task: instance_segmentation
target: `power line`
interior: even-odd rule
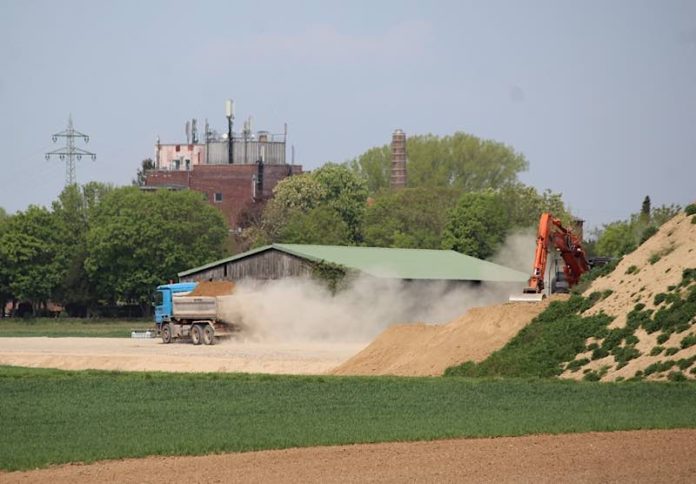
[[[69,115],[68,125],[66,130],[60,132],[53,135],[52,139],[54,143],[61,137],[66,139],[66,146],[46,153],[45,157],[48,161],[52,156],[58,156],[60,160],[66,161],[66,174],[65,185],[68,186],[76,184],[76,175],[75,160],[79,160],[84,156],[90,156],[94,161],[96,158],[96,154],[77,147],[75,145],[75,138],[81,138],[85,143],[89,143],[89,136],[78,131],[73,128],[72,116]]]

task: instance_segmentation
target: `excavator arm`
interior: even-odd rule
[[[563,269],[570,288],[576,285],[582,275],[589,270],[589,265],[580,240],[571,230],[564,227],[559,219],[554,217],[549,213],[542,213],[538,227],[536,248],[532,274],[522,296],[511,296],[509,301],[540,301],[544,296],[544,277],[547,265],[549,249],[552,245],[560,254],[564,262]]]

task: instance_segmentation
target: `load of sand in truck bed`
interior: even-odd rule
[[[204,281],[198,283],[194,290],[189,293],[188,296],[221,296],[233,294],[235,287],[235,283],[230,281]]]

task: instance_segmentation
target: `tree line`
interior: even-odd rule
[[[507,145],[461,133],[448,136],[415,136],[408,139],[408,187],[396,190],[389,189],[391,158],[389,145],[374,148],[343,164],[329,163],[311,172],[286,178],[274,188],[274,197],[266,203],[251,205],[241,217],[241,233],[231,233],[222,214],[207,203],[203,194],[191,191],[144,191],[136,187],[117,187],[95,182],[67,187],[49,209],[34,206],[10,216],[0,209],[0,308],[7,302],[30,302],[30,313],[46,311],[49,300],[63,306],[68,314],[78,316],[106,314],[105,309],[134,304],[147,311],[154,286],[177,278],[177,273],[253,247],[274,243],[320,244],[454,250],[483,259],[493,256],[511,231],[536,227],[541,212],[549,211],[569,224],[572,218],[559,193],[541,192],[520,182],[518,175],[529,167],[526,158]],[[594,254],[618,257],[633,249],[680,209],[675,206],[652,208],[647,196],[639,213],[627,220],[612,223],[595,232],[587,248]],[[143,164],[133,185],[141,185],[149,165]]]
[[[314,171],[282,180],[274,189],[274,196],[260,213],[248,219],[242,236],[244,249],[276,242],[432,249],[452,249],[480,258],[491,257],[511,230],[536,226],[540,214],[547,210],[569,221],[571,217],[565,207],[560,194],[547,191],[541,193],[519,181],[518,174],[529,167],[526,159],[510,147],[490,140],[482,140],[464,133],[456,133],[451,136],[439,137],[431,135],[410,137],[407,141],[408,186],[397,190],[390,190],[391,151],[388,145],[371,149],[355,159],[342,164],[328,163]]]
[[[185,191],[165,191],[145,192],[135,187],[116,187],[94,182],[83,186],[72,185],[65,188],[50,208],[32,206],[11,216],[0,217],[0,309],[10,301],[15,305],[27,301],[31,306],[22,310],[35,314],[47,313],[49,301],[60,304],[68,314],[75,316],[99,315],[125,304],[136,305],[147,314],[153,287],[169,280],[176,280],[178,272],[186,268],[202,264],[223,256],[228,232],[223,215],[208,204],[200,193]]]

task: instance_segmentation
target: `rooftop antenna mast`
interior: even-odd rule
[[[82,156],[90,156],[94,161],[96,158],[96,154],[85,150],[75,146],[75,138],[81,138],[85,143],[89,143],[89,136],[78,131],[73,128],[72,115],[69,116],[67,129],[53,135],[52,139],[54,143],[60,138],[66,138],[66,146],[46,153],[45,157],[48,161],[52,156],[57,156],[62,161],[66,161],[66,174],[65,185],[68,186],[76,184],[76,175],[75,160],[81,160]]]

